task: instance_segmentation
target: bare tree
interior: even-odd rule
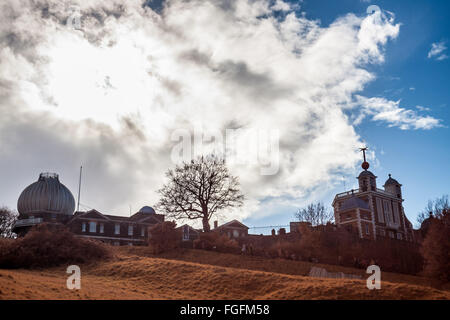
[[[297,220],[303,222],[309,222],[312,226],[325,225],[328,223],[333,221],[333,213],[329,209],[325,208],[324,203],[320,202],[309,204],[307,207],[299,209],[294,215]]]
[[[444,283],[448,283],[450,280],[450,254],[449,256],[450,248],[450,212],[448,209],[444,209],[437,217],[431,221],[428,231],[422,244],[421,251],[425,263],[424,266],[424,274],[440,280]]]
[[[157,207],[167,213],[168,216],[175,219],[186,219],[197,220],[201,218],[204,232],[210,232],[210,227],[209,222],[212,216],[224,208],[239,207],[243,205],[244,197],[240,191],[239,182],[237,177],[231,176],[223,159],[212,156],[202,156],[190,162],[184,162],[173,170],[171,169],[165,174],[170,181],[158,191],[161,197]]]
[[[0,237],[7,238],[14,238],[16,235],[12,231],[14,225],[17,219],[17,214],[5,207],[1,207],[3,208],[0,208]]]
[[[438,198],[433,201],[429,199],[427,206],[421,211],[417,217],[417,222],[419,227],[425,219],[426,219],[430,216],[430,212],[434,217],[438,218],[441,216],[444,210],[450,210],[450,205],[448,195],[443,195],[442,197]]]

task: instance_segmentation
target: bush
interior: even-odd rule
[[[11,239],[2,239],[0,242],[0,268],[43,268],[67,264],[67,265],[85,263],[110,257],[110,253],[107,247],[103,244],[97,241],[82,239],[76,237],[62,225],[56,225],[42,224],[32,228],[25,237],[13,240]]]
[[[240,249],[239,245],[237,241],[230,238],[217,232],[210,232],[206,233],[201,233],[198,239],[194,241],[194,248],[197,249],[212,250],[225,253],[239,253]]]
[[[175,230],[176,226],[175,222],[166,221],[153,226],[149,227],[149,238],[148,243],[151,248],[155,254],[157,254],[175,249],[180,246],[181,238],[181,230]]]
[[[411,274],[417,274],[422,270],[423,260],[420,254],[418,245],[410,242],[387,239],[379,239],[376,241],[360,239],[358,234],[352,233],[342,228],[334,228],[330,225],[313,228],[306,226],[302,227],[298,236],[293,234],[282,237],[266,237],[267,240],[271,240],[268,244],[261,241],[253,247],[262,248],[263,252],[254,250],[255,254],[263,255],[268,257],[317,262],[328,264],[359,268],[365,268],[371,264],[376,264],[380,266],[382,270],[387,271]]]

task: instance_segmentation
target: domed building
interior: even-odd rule
[[[45,222],[65,223],[73,216],[75,208],[75,201],[73,196],[69,189],[59,181],[59,175],[52,173],[41,173],[37,181],[33,183],[24,189],[18,199],[17,207],[19,214],[18,220],[15,225],[13,231],[20,236],[25,234],[32,226]]]
[[[343,227],[351,231],[356,230],[361,238],[370,239],[374,240],[378,238],[388,237],[392,239],[414,241],[414,234],[412,225],[405,215],[401,189],[402,185],[390,175],[384,184],[384,189],[377,189],[376,177],[372,172],[368,171],[369,165],[365,158],[365,154],[366,148],[363,148],[364,156],[364,161],[362,165],[363,171],[357,176],[359,188],[356,190],[351,190],[336,195],[332,205],[334,209],[335,220],[338,227]]]
[[[43,223],[59,223],[64,225],[77,236],[97,240],[115,245],[140,245],[145,244],[148,238],[148,227],[164,221],[164,215],[158,214],[151,206],[144,206],[136,213],[130,216],[121,216],[104,214],[94,209],[75,212],[75,200],[70,190],[59,181],[59,175],[52,173],[41,173],[37,181],[25,188],[19,197],[17,205],[19,216],[13,230],[19,236],[23,236],[34,226]]]

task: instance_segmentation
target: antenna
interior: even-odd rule
[[[78,192],[78,196],[77,211],[79,211],[80,201],[81,188],[82,172],[82,166],[80,166],[79,184]]]

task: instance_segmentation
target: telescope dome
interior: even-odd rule
[[[47,213],[56,214],[73,215],[75,208],[75,201],[73,196],[69,189],[61,183],[60,183],[58,175],[53,173],[41,173],[38,180],[25,188],[19,197],[17,205],[18,212],[21,214]]]

